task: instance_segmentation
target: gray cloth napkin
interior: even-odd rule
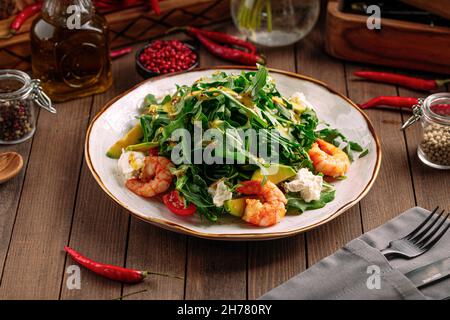
[[[362,299],[366,300],[379,299],[406,299],[410,300],[441,299],[450,295],[450,279],[446,279],[423,289],[419,291],[404,274],[417,268],[450,256],[450,231],[429,251],[416,258],[409,260],[397,258],[389,261],[378,250],[385,248],[391,240],[398,239],[406,235],[416,227],[427,217],[430,212],[418,206],[407,211],[383,225],[351,241],[338,251],[315,264],[305,271],[265,294],[258,299],[265,300],[298,300],[325,299],[329,300],[352,299]]]

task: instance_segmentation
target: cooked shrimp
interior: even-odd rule
[[[244,194],[257,196],[259,199],[246,199],[246,207],[242,219],[247,222],[254,225],[264,227],[274,225],[280,221],[285,216],[286,210],[285,206],[287,202],[286,198],[282,191],[272,182],[268,181],[264,184],[259,180],[251,180],[240,183],[243,185],[239,187],[238,186],[237,191]]]
[[[350,162],[348,157],[346,153],[332,144],[320,139],[317,139],[316,143],[314,143],[308,153],[313,163],[315,170],[322,173],[327,176],[336,177],[344,176],[350,166]]]
[[[134,193],[140,196],[149,198],[166,191],[170,187],[172,180],[172,174],[170,170],[173,166],[172,162],[167,158],[159,156],[148,156],[144,158],[144,166],[140,175],[139,178],[134,178],[127,180],[126,187]]]

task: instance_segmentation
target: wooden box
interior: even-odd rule
[[[111,47],[115,48],[134,43],[154,38],[162,35],[169,29],[173,27],[190,25],[199,26],[206,26],[215,23],[226,21],[230,18],[229,0],[166,0],[160,2],[161,10],[161,15],[157,16],[152,12],[148,12],[145,7],[135,7],[115,12],[104,14],[110,27]],[[9,68],[26,70],[30,68],[30,55],[29,32],[33,19],[31,18],[21,28],[20,33],[9,39],[0,39],[0,69]],[[0,34],[6,34],[13,17],[0,21]]]
[[[327,7],[325,44],[327,52],[336,57],[347,60],[401,68],[426,71],[444,74],[450,74],[450,28],[431,26],[424,24],[381,18],[381,30],[369,30],[366,24],[367,16],[345,13],[341,11],[338,1],[330,1]]]

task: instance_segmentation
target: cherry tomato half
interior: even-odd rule
[[[190,203],[186,208],[184,200],[179,194],[177,190],[174,190],[167,194],[166,194],[162,197],[164,203],[169,210],[173,213],[177,215],[184,216],[193,215],[196,211],[196,206],[192,203]]]
[[[158,156],[159,151],[157,147],[153,148],[152,147],[149,151],[149,155],[152,156]]]

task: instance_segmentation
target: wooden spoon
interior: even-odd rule
[[[5,182],[13,178],[19,173],[23,166],[23,159],[21,155],[15,152],[0,153],[0,184]]]

